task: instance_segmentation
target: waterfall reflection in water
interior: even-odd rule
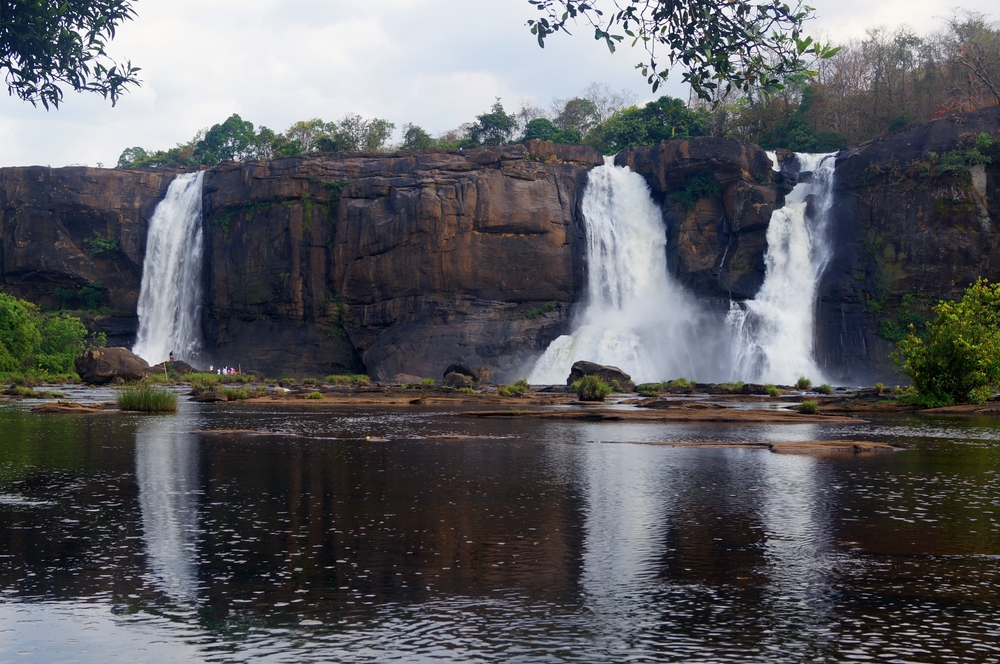
[[[197,439],[193,435],[178,431],[176,417],[151,417],[142,422],[136,432],[135,454],[136,462],[136,482],[138,486],[144,543],[155,582],[162,592],[175,600],[188,603],[194,602],[197,595],[197,552],[199,531],[198,497],[201,493],[198,483]]]
[[[901,418],[851,426],[718,427],[709,432],[716,440],[849,437],[912,443],[916,449],[891,455],[830,457],[784,456],[748,449],[699,449],[587,441],[691,440],[703,427],[463,420],[416,411],[296,412],[204,407],[184,402],[181,417],[102,416],[46,419],[0,408],[0,434],[7,443],[1,461],[0,550],[0,662],[30,651],[35,661],[148,659],[322,661],[693,661],[779,662],[838,661],[856,657],[890,661],[987,661],[999,655],[1000,495],[995,469],[1000,465],[1000,428],[994,423]],[[293,436],[205,436],[193,429],[248,428],[265,422]],[[389,434],[389,443],[344,439],[354,436]]]

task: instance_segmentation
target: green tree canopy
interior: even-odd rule
[[[635,106],[618,111],[605,122],[595,127],[587,137],[587,141],[606,154],[614,154],[627,147],[641,145],[654,145],[664,140],[685,139],[709,134],[707,113],[702,110],[691,110],[679,99],[664,96],[640,108]]]
[[[565,129],[561,129],[551,121],[545,118],[537,118],[527,123],[522,140],[526,141],[534,139],[546,140],[554,143],[567,144],[578,144],[582,142],[580,131],[573,127]]]
[[[945,405],[968,402],[981,403],[1000,390],[1000,284],[990,284],[983,280],[979,280],[966,290],[959,302],[942,302],[934,307],[935,319],[927,324],[925,338],[920,338],[911,327],[911,333],[898,344],[897,359],[904,374],[908,376],[925,405]]]
[[[9,93],[35,105],[41,103],[45,108],[58,107],[63,100],[63,85],[80,92],[93,92],[111,100],[114,105],[127,86],[137,83],[138,69],[129,62],[118,64],[107,55],[105,48],[107,42],[114,38],[118,26],[136,15],[129,0],[37,0],[21,1],[3,0],[0,4],[0,70],[4,70]]]
[[[597,0],[528,0],[543,16],[527,21],[540,46],[544,47],[546,38],[557,32],[567,32],[572,23],[582,19],[594,28],[595,39],[604,41],[612,53],[627,37],[634,46],[642,42],[649,59],[637,65],[655,92],[666,77],[671,66],[679,65],[684,69],[683,78],[700,98],[712,99],[722,90],[761,90],[769,92],[781,89],[786,82],[810,74],[811,59],[832,57],[837,51],[802,35],[803,23],[811,17],[813,10],[798,3],[788,4],[783,0],[760,0],[753,2],[738,0],[615,0],[614,9],[606,14],[599,8]]]
[[[491,110],[477,117],[477,122],[472,125],[469,131],[469,139],[476,144],[486,146],[497,146],[509,143],[514,136],[518,125],[516,114],[507,114],[499,98],[497,98]]]
[[[0,292],[0,373],[55,374],[75,373],[74,359],[85,350],[86,329],[79,319],[66,314],[42,314],[35,305]]]

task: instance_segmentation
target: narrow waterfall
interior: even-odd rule
[[[800,375],[816,381],[824,378],[814,358],[814,332],[816,295],[819,281],[831,257],[831,251],[827,230],[833,200],[834,155],[796,154],[800,173],[812,172],[786,198],[786,205],[772,214],[767,233],[766,271],[762,288],[753,300],[732,303],[727,320],[732,336],[733,376],[748,382],[794,383]]]
[[[660,209],[651,198],[648,186],[643,178],[626,167],[616,167],[608,157],[605,164],[592,170],[582,199],[582,211],[586,225],[586,249],[589,280],[586,307],[572,334],[558,337],[535,364],[528,377],[529,382],[537,384],[564,384],[574,361],[585,360],[617,366],[631,375],[636,382],[659,381],[665,376],[691,375],[700,360],[691,353],[696,348],[701,315],[695,302],[668,273],[666,257],[666,235]]]
[[[172,351],[178,359],[193,363],[201,350],[201,322],[203,243],[202,216],[202,188],[204,171],[177,176],[169,186],[165,198],[157,205],[149,225],[138,307],[139,329],[133,352],[151,364],[166,361]]]

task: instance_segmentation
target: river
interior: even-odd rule
[[[803,662],[811,661],[982,662],[1000,659],[1000,422],[897,415],[851,425],[726,426],[466,420],[427,408],[388,411],[287,408],[249,404],[205,405],[182,401],[178,415],[37,416],[16,403],[0,407],[0,661],[107,662],[121,661],[554,662]],[[812,440],[826,437],[905,443],[912,449],[882,454],[786,455],[746,448],[696,448],[646,444],[690,440]],[[270,435],[199,433],[219,429],[262,429]]]

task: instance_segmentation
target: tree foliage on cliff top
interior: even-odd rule
[[[33,0],[29,2],[4,0],[0,5],[0,70],[4,71],[9,93],[33,104],[57,108],[63,100],[63,86],[82,92],[93,92],[111,100],[114,105],[127,86],[137,83],[138,69],[129,62],[118,64],[105,51],[106,43],[114,38],[118,26],[136,15],[129,0]]]
[[[812,17],[813,9],[798,3],[789,5],[783,0],[771,0],[752,2],[725,0],[614,0],[614,9],[606,13],[598,7],[598,0],[529,0],[544,16],[527,22],[542,48],[547,38],[557,32],[569,32],[569,26],[582,20],[593,28],[595,40],[604,41],[612,54],[621,42],[644,46],[648,58],[636,66],[655,92],[673,67],[678,64],[684,71],[682,78],[699,98],[712,99],[721,91],[739,90],[747,93],[756,90],[768,93],[782,89],[786,83],[816,73],[811,69],[815,60],[832,57],[838,51],[801,34],[804,22]]]
[[[980,279],[966,290],[961,300],[957,302],[943,301],[934,307],[935,319],[926,324],[925,338],[918,336],[915,329],[897,345],[897,360],[925,405],[932,406],[971,402],[981,403],[1000,390],[1000,284],[992,284]]]

